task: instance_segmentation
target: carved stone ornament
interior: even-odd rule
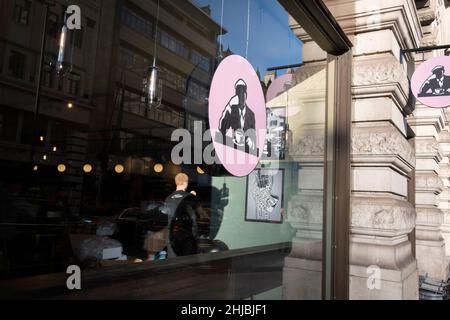
[[[371,127],[362,127],[354,126],[352,134],[352,151],[353,155],[398,155],[411,165],[415,166],[415,153],[412,147],[401,133],[390,125],[381,127],[379,125],[377,128]]]
[[[404,92],[409,92],[409,83],[405,72],[398,60],[393,57],[392,58],[388,58],[373,60],[358,60],[355,62],[353,76],[353,86],[363,86],[388,84],[397,83],[401,86]]]
[[[444,212],[441,210],[437,208],[418,208],[416,209],[417,213],[417,217],[416,221],[417,225],[438,226],[440,226],[444,221]]]
[[[416,217],[416,213],[414,207],[408,202],[400,200],[386,198],[352,197],[352,214],[351,225],[353,233],[369,235],[397,235],[409,233],[415,227]]]
[[[444,185],[441,178],[435,174],[417,174],[416,177],[416,187],[419,188],[429,189],[442,190],[444,186]]]
[[[298,195],[291,200],[288,205],[288,222],[296,224],[322,224],[323,220],[323,195]]]
[[[296,156],[324,156],[324,147],[325,143],[323,134],[318,135],[310,135],[301,137],[301,138],[293,143],[291,150],[291,155]]]
[[[418,155],[421,154],[430,154],[438,156],[438,155],[442,155],[442,150],[440,146],[438,141],[434,138],[431,138],[427,139],[416,139],[416,143],[415,144],[416,148],[416,152]]]

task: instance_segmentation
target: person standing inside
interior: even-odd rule
[[[168,215],[169,227],[168,225],[169,234],[167,244],[167,249],[168,257],[183,256],[197,254],[198,252],[198,230],[196,220],[196,210],[199,205],[195,192],[188,193],[187,191],[189,184],[189,178],[185,173],[180,173],[175,178],[176,190],[166,199],[165,203],[168,210]]]

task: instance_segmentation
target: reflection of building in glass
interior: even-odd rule
[[[267,110],[267,136],[266,143],[264,149],[264,155],[271,159],[277,159],[284,160],[286,155],[288,151],[288,126],[286,122],[286,118],[284,114],[284,108],[278,108],[278,111],[273,108]]]
[[[177,128],[193,129],[194,120],[206,121],[208,89],[219,49],[217,38],[222,28],[212,19],[208,7],[200,8],[196,3],[211,3],[213,9],[221,0],[161,0],[160,28],[156,35],[158,65],[163,83],[163,99],[161,109],[151,110],[142,103],[142,82],[145,68],[152,64],[157,0],[72,0],[82,9],[82,31],[69,31],[63,77],[58,77],[54,68],[66,0],[56,0],[48,15],[47,29],[43,31],[44,1],[0,0],[0,205],[0,278],[62,271],[73,262],[60,241],[68,233],[65,216],[75,217],[74,232],[82,232],[86,221],[92,229],[99,215],[123,214],[118,219],[123,232],[128,221],[134,229],[124,241],[141,238],[152,214],[166,217],[154,209],[172,190],[173,176],[182,170],[190,174],[192,185],[203,205],[197,210],[202,252],[212,252],[211,240],[221,240],[230,250],[225,261],[219,256],[195,257],[171,263],[169,269],[151,263],[136,269],[131,265],[107,273],[120,283],[106,281],[102,269],[81,292],[65,292],[67,298],[160,298],[225,297],[258,299],[260,293],[291,299],[349,298],[354,299],[417,299],[425,277],[446,281],[450,254],[450,112],[445,109],[431,109],[421,104],[413,105],[408,96],[410,71],[425,59],[444,54],[443,49],[399,56],[400,49],[450,43],[450,0],[415,0],[302,1],[280,0],[252,2],[262,6],[259,21],[251,20],[249,61],[255,65],[262,59],[285,58],[285,51],[275,46],[274,35],[261,32],[262,26],[275,25],[304,42],[294,50],[289,37],[285,43],[297,56],[294,70],[286,69],[289,80],[267,92],[268,141],[259,168],[246,178],[209,175],[204,167],[177,167],[170,162],[170,134]],[[425,95],[444,95],[448,86],[443,68],[437,66],[423,89]],[[34,112],[42,33],[46,34],[39,112]],[[244,43],[247,11],[243,10],[241,19],[223,21],[230,30],[238,29],[236,37]],[[353,49],[335,37],[321,39],[335,29],[350,37]],[[26,285],[41,298],[56,292],[38,280],[43,290]],[[295,18],[273,19],[280,4]],[[0,296],[11,298],[7,291],[19,289],[0,281]],[[134,286],[134,275],[159,286]],[[281,78],[270,72],[264,79],[268,86]],[[329,10],[326,15],[315,16],[324,4]],[[349,51],[341,56],[336,55],[337,45]],[[282,171],[284,175],[259,174],[271,170]],[[309,17],[301,6],[315,8]],[[322,29],[329,17],[334,28]],[[194,261],[186,275],[186,261]],[[235,4],[248,1],[222,1]]]
[[[60,78],[54,69],[59,47],[59,37],[63,22],[65,8],[60,0],[50,8],[46,34],[46,46],[37,126],[33,129],[35,114],[34,104],[45,6],[39,2],[9,0],[1,2],[0,79],[1,100],[0,119],[0,158],[5,169],[2,173],[2,188],[13,194],[25,194],[33,182],[40,184],[37,192],[42,198],[58,193],[64,199],[73,214],[79,214],[82,201],[95,206],[95,176],[102,166],[111,173],[118,164],[125,165],[124,173],[134,173],[149,177],[156,162],[166,162],[161,176],[173,174],[179,169],[170,166],[170,135],[174,129],[182,127],[192,128],[195,120],[206,122],[208,88],[218,48],[217,37],[222,28],[208,16],[207,8],[200,9],[190,1],[161,1],[161,13],[157,37],[158,51],[157,60],[163,80],[163,106],[158,110],[147,110],[141,98],[144,69],[151,64],[155,29],[156,1],[72,1],[82,10],[82,29],[68,32],[65,60],[69,72]],[[35,143],[33,170],[28,170],[31,141]],[[93,167],[92,174],[88,176],[82,167],[87,163]],[[66,169],[63,173],[53,169],[63,163]],[[32,180],[38,176],[45,180]]]
[[[190,1],[160,1],[160,12],[158,26],[156,30],[157,1],[118,1],[103,4],[102,10],[104,17],[102,28],[104,35],[98,44],[99,52],[95,73],[99,76],[95,84],[95,91],[99,93],[96,100],[97,107],[92,122],[91,144],[90,153],[91,157],[101,156],[100,161],[105,173],[114,163],[120,162],[125,163],[125,173],[131,178],[130,183],[139,183],[140,194],[134,197],[132,201],[144,200],[148,198],[164,198],[171,189],[172,177],[182,169],[170,164],[170,156],[173,145],[170,141],[173,130],[180,128],[194,129],[194,121],[201,121],[205,129],[207,121],[207,96],[218,49],[217,38],[222,29],[208,14],[207,8],[199,8]],[[163,83],[162,104],[158,109],[150,109],[143,103],[142,90],[142,83],[145,70],[153,61],[155,34],[157,47],[156,52],[157,63]],[[106,192],[97,197],[97,201],[110,201],[111,193]],[[154,164],[163,163],[163,169],[153,173]],[[135,182],[141,180],[142,174],[146,177],[147,181]]]
[[[84,163],[87,145],[87,130],[90,124],[92,112],[94,108],[94,78],[95,60],[86,57],[96,57],[101,7],[97,1],[73,1],[72,4],[81,4],[83,9],[82,22],[82,30],[69,30],[67,39],[66,62],[67,72],[61,77],[57,76],[55,66],[59,43],[59,37],[64,17],[65,6],[59,0],[49,11],[46,34],[46,42],[42,75],[42,88],[38,113],[35,108],[36,90],[41,53],[41,41],[43,33],[45,7],[41,2],[21,0],[17,1],[9,0],[1,2],[0,21],[0,161],[3,169],[1,175],[2,187],[7,195],[18,195],[46,200],[50,197],[56,198],[71,214],[78,214],[83,180],[81,167]],[[60,164],[65,164],[64,174],[59,173],[55,168]],[[30,169],[30,154],[33,154],[33,170]]]
[[[313,62],[307,61],[293,73],[295,81],[279,94],[267,103],[268,110],[275,114],[271,117],[274,125],[283,123],[283,127],[289,129],[284,136],[283,143],[290,146],[284,160],[295,164],[287,175],[296,177],[292,183],[291,197],[287,198],[287,219],[294,229],[298,230],[293,241],[293,249],[291,255],[285,260],[284,275],[284,284],[289,294],[298,299],[319,299],[321,295],[320,285],[322,276],[323,214],[324,189],[323,180],[324,174],[325,136],[326,84],[326,64],[322,62]],[[295,288],[295,281],[301,281],[310,290],[303,290],[303,288]]]

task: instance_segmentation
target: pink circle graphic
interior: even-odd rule
[[[419,66],[412,77],[411,88],[414,95],[421,103],[427,106],[435,108],[444,108],[450,106],[450,57],[446,56],[441,56],[426,61]]]
[[[267,101],[270,101],[275,98],[281,93],[282,93],[286,90],[285,86],[286,84],[290,84],[292,82],[293,76],[293,75],[289,73],[281,76],[277,78],[272,82],[267,91]]]
[[[218,67],[212,81],[209,98],[209,123],[215,151],[220,161],[227,171],[234,176],[243,177],[249,175],[256,167],[262,155],[267,127],[266,122],[266,114],[265,99],[260,80],[251,64],[244,58],[238,55],[232,55],[225,58]]]

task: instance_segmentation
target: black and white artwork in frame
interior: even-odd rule
[[[262,168],[254,171],[248,176],[247,181],[246,210],[245,220],[248,221],[272,223],[283,223],[283,198],[284,176],[284,169],[271,169]]]

